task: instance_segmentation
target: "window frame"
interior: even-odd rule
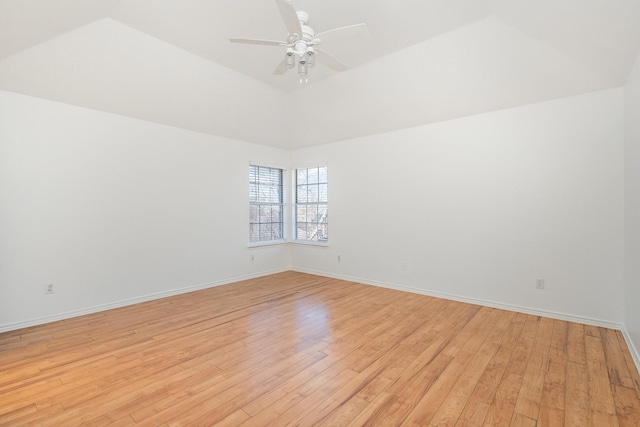
[[[328,165],[325,163],[306,165],[301,165],[293,169],[292,174],[292,220],[291,222],[293,243],[297,244],[319,246],[328,246],[329,242],[328,222],[329,202],[329,178]],[[311,222],[305,221],[307,224],[312,223],[320,224],[324,222],[326,229],[326,239],[318,239],[314,240],[308,239],[300,239],[298,234],[299,230],[298,225],[298,206],[304,206],[307,213],[309,206],[316,206],[316,221]],[[318,186],[317,196],[317,201],[300,201],[298,192],[299,186],[305,186],[308,195],[310,186],[314,186]],[[303,170],[307,170],[307,179],[308,177],[308,171],[314,169],[318,169],[318,183],[312,183],[306,182],[299,185],[298,178],[298,171]],[[321,222],[317,221],[318,210],[320,206],[324,207],[326,220]],[[326,181],[320,183],[320,169],[325,168]],[[325,194],[327,198],[322,202],[320,187],[322,185],[326,186]]]
[[[283,167],[262,162],[252,162],[249,163],[249,180],[248,197],[249,201],[248,220],[249,229],[248,242],[248,247],[256,247],[282,244],[287,242],[288,229],[289,227],[287,215],[287,169]],[[280,221],[276,222],[280,225],[280,237],[275,239],[261,240],[252,241],[252,225],[257,224],[259,228],[261,224],[268,224],[260,222],[260,213],[258,210],[258,222],[252,221],[252,208],[257,205],[259,211],[261,206],[279,206],[280,210]],[[280,171],[280,182],[279,189],[280,201],[276,202],[270,201],[262,202],[253,199],[252,192],[253,181],[252,168],[258,168],[257,175],[261,174],[259,168],[274,170]],[[273,221],[268,223],[271,224],[277,223]],[[258,234],[260,237],[260,230]]]

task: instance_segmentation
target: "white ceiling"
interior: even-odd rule
[[[0,90],[7,90],[226,137],[284,148],[297,148],[423,124],[623,85],[640,48],[640,0],[385,0],[293,0],[294,7],[311,13],[310,25],[317,32],[362,22],[368,25],[370,36],[322,46],[351,67],[341,74],[319,65],[310,70],[308,85],[300,85],[294,72],[279,77],[271,74],[285,53],[278,47],[229,44],[228,37],[285,39],[286,32],[274,0],[0,0]]]

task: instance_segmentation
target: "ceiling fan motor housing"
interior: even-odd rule
[[[309,13],[302,11],[298,11],[296,12],[302,31],[302,33],[294,45],[294,50],[296,54],[301,62],[314,62],[306,59],[307,56],[311,58],[314,54],[313,45],[313,41],[315,34],[314,30],[309,26],[307,24],[309,20]]]

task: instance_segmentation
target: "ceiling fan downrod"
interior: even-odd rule
[[[308,68],[314,67],[315,63],[315,52],[313,46],[313,41],[315,34],[312,28],[307,25],[309,20],[309,13],[302,11],[295,11],[303,34],[296,38],[294,33],[294,46],[287,48],[286,55],[286,61],[288,70],[295,67],[297,57],[299,81],[302,84],[308,82]]]

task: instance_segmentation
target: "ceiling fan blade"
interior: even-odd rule
[[[285,57],[281,63],[277,66],[273,73],[275,75],[282,75],[288,70],[287,63],[287,58]]]
[[[321,63],[337,71],[344,71],[348,69],[347,65],[338,59],[331,55],[327,53],[316,48],[315,50],[316,54],[316,60]]]
[[[230,38],[229,41],[235,43],[249,44],[262,45],[285,46],[289,45],[285,42],[268,40],[254,39]]]
[[[326,31],[315,35],[314,40],[319,40],[317,43],[323,42],[321,43],[329,42],[340,41],[360,36],[369,34],[366,24],[362,23],[344,27],[342,27]]]
[[[287,29],[290,34],[298,34],[298,36],[303,36],[302,28],[295,9],[292,3],[288,0],[276,0],[279,10],[284,22]]]

